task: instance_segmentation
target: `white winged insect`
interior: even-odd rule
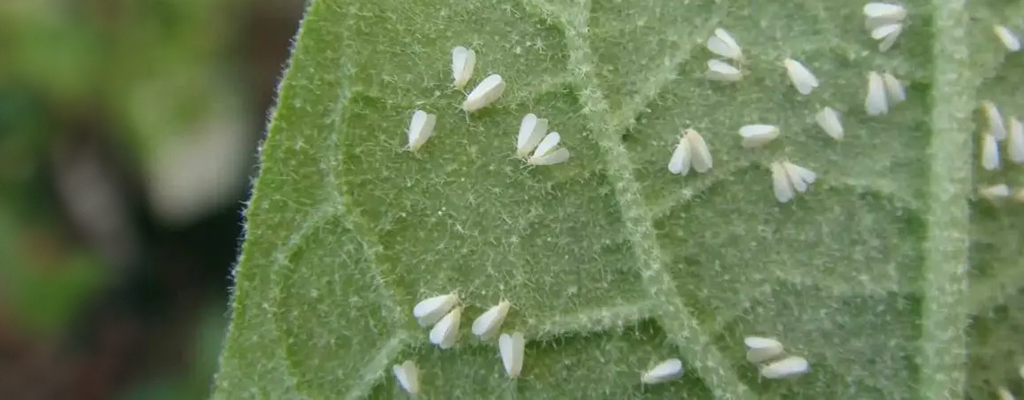
[[[780,161],[771,163],[773,191],[777,200],[781,203],[787,202],[794,197],[796,192],[805,192],[809,187],[809,185],[816,181],[817,175],[813,171],[787,161]]]
[[[863,12],[866,18],[866,25],[868,29],[872,29],[878,26],[903,21],[907,15],[907,10],[902,5],[898,4],[879,2],[870,2],[863,7]]]
[[[761,375],[766,378],[771,379],[779,379],[797,376],[808,372],[809,368],[809,364],[805,358],[795,356],[791,356],[784,359],[768,364],[761,368]]]
[[[737,60],[742,59],[742,50],[733,36],[727,31],[720,28],[716,28],[711,36],[706,43],[708,50],[717,55],[727,58]]]
[[[1010,123],[1009,130],[1006,142],[1007,150],[1007,154],[1010,161],[1017,164],[1024,163],[1024,125],[1015,117],[1010,117]]]
[[[534,114],[530,113],[523,117],[517,138],[517,155],[521,158],[526,158],[537,147],[544,137],[548,126],[548,120],[539,118]]]
[[[734,82],[741,80],[743,76],[742,72],[732,65],[720,60],[712,59],[707,62],[708,69],[705,74],[706,79],[715,81]]]
[[[743,138],[741,143],[742,147],[748,148],[759,147],[763,146],[777,138],[780,135],[780,131],[778,127],[773,125],[759,124],[753,124],[741,127],[739,131],[740,136]]]
[[[461,321],[461,317],[462,307],[456,307],[441,319],[430,331],[429,336],[430,342],[438,346],[442,349],[447,349],[453,346],[459,336],[459,329]]]
[[[524,354],[525,340],[523,334],[518,331],[510,335],[506,333],[501,334],[499,338],[499,351],[503,366],[510,378],[516,379],[521,374],[524,358]]]
[[[781,342],[773,338],[759,337],[745,337],[744,342],[748,350],[746,354],[747,360],[752,363],[760,363],[777,357],[784,352],[784,348]]]
[[[883,83],[890,103],[895,104],[906,100],[906,93],[903,85],[895,76],[887,72],[882,74],[883,78]]]
[[[696,172],[703,173],[709,170],[713,167],[713,160],[709,149],[703,137],[696,131],[692,129],[686,129],[683,134],[689,143],[690,154],[691,158],[691,165]]]
[[[706,143],[701,135],[693,129],[685,129],[681,135],[678,143],[669,161],[668,168],[672,174],[687,175],[691,167],[696,171],[700,173],[704,173],[713,167],[713,160]]]
[[[660,383],[679,378],[684,372],[682,360],[675,358],[671,358],[661,362],[642,374],[641,375],[641,382],[645,384],[653,384]]]
[[[844,135],[844,130],[841,122],[839,113],[830,107],[826,106],[815,115],[815,121],[825,132],[828,135],[834,139],[839,140],[843,139]]]
[[[481,338],[493,337],[493,334],[499,330],[505,319],[511,306],[510,302],[503,300],[496,305],[492,307],[479,316],[472,324],[472,333]]]
[[[453,293],[435,296],[425,299],[419,302],[414,306],[413,315],[418,321],[421,326],[430,326],[436,323],[443,317],[458,303],[459,299],[458,295]]]
[[[687,175],[691,167],[692,156],[689,142],[685,134],[680,135],[678,143],[675,148],[668,164],[668,169],[670,173],[683,176]]]
[[[488,106],[499,98],[505,89],[505,83],[500,75],[493,74],[488,76],[475,87],[468,95],[462,106],[463,110],[467,112],[473,112]]]
[[[436,116],[421,110],[416,110],[411,119],[407,134],[408,140],[407,150],[414,151],[418,150],[433,135],[436,122]]]
[[[882,76],[874,70],[868,73],[868,81],[867,94],[865,100],[865,107],[866,113],[870,116],[875,116],[887,114],[889,109],[888,104],[887,95],[884,82]]]
[[[393,366],[393,372],[400,386],[407,392],[411,394],[418,394],[420,390],[419,379],[419,371],[417,366],[413,361],[409,360],[401,364],[397,364]]]
[[[982,101],[982,108],[989,125],[989,131],[997,140],[1001,141],[1005,139],[1007,134],[1001,113],[996,105],[990,101]]]
[[[904,26],[902,23],[886,23],[873,28],[871,31],[871,37],[876,40],[879,40],[879,51],[884,52],[890,49],[901,34],[903,30]]]
[[[795,190],[798,192],[804,192],[808,189],[809,185],[816,181],[817,175],[812,171],[787,161],[784,161],[783,165]]]
[[[475,55],[474,51],[462,46],[458,46],[452,49],[452,74],[454,83],[454,87],[461,90],[465,87],[472,75],[475,65]]]
[[[787,70],[787,74],[793,85],[799,93],[806,95],[819,86],[819,81],[811,71],[802,63],[791,58],[787,58],[783,64]]]
[[[549,132],[539,144],[531,157],[527,161],[528,165],[540,166],[558,164],[569,160],[569,151],[563,147],[558,147],[560,140],[560,136],[558,132]]]
[[[978,194],[983,198],[993,201],[998,201],[1006,198],[1011,195],[1011,190],[1008,185],[1004,184],[998,184],[994,185],[988,186],[979,189]]]
[[[994,33],[1003,45],[1008,51],[1015,52],[1019,51],[1021,48],[1021,43],[1018,35],[1005,26],[1001,25],[995,25],[993,28]]]
[[[784,166],[779,162],[773,162],[771,165],[771,174],[773,186],[773,192],[777,200],[781,203],[785,203],[792,199],[795,195],[793,187],[790,182],[788,174]]]
[[[995,170],[1000,168],[1000,155],[997,141],[993,135],[987,133],[982,137],[981,152],[981,164],[984,169],[989,170]]]

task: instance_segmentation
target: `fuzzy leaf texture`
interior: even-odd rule
[[[1015,1],[909,0],[908,25],[892,50],[882,54],[863,26],[862,3],[838,0],[746,1],[571,0],[317,0],[308,7],[261,154],[262,167],[247,212],[247,234],[235,276],[234,311],[213,396],[218,399],[328,399],[407,398],[391,373],[391,365],[414,359],[421,369],[422,398],[701,399],[933,399],[992,398],[998,385],[1024,396],[1024,381],[1016,372],[1024,357],[1023,204],[993,204],[975,196],[978,187],[1001,183],[1024,188],[1024,167],[1007,162],[998,172],[981,170],[975,144],[986,126],[978,104],[991,99],[1007,115],[1024,114],[1022,55],[1005,51],[991,31],[995,22],[1024,33],[1024,4]],[[504,373],[495,343],[479,341],[468,332],[472,319],[504,298],[513,305],[502,331],[522,331],[528,340],[522,376],[512,382]],[[410,313],[417,300],[458,290],[465,308],[459,343],[451,350],[437,350]],[[450,49],[461,44],[475,50],[478,62],[468,90],[490,73],[502,74],[508,87],[497,103],[467,117],[459,108],[466,95],[452,88]],[[519,121],[529,111],[547,119],[573,156],[566,164],[529,168],[514,156]],[[744,358],[744,335],[774,336],[811,363],[809,374],[785,381],[765,381]],[[702,78],[711,55],[702,44],[717,26],[731,31],[744,48],[744,80],[727,85]],[[701,131],[716,160],[707,174],[671,175],[665,167],[682,128]],[[867,71],[889,71],[908,84],[908,98],[882,117],[868,117],[863,109]],[[820,174],[808,192],[783,205],[773,199],[769,163],[785,158]],[[437,114],[436,134],[417,153],[405,152],[406,130],[414,108]],[[638,380],[642,371],[671,356],[683,359],[687,373],[677,382],[643,386]],[[790,56],[806,64],[822,85],[805,97],[792,88],[781,61]],[[763,148],[743,149],[737,129],[756,122],[781,126],[782,136]],[[835,142],[814,123],[814,114],[825,105],[842,112],[846,138]]]

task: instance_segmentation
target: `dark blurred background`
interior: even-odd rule
[[[240,243],[242,207],[255,171],[255,153],[304,3],[299,0],[0,0],[0,398],[7,400],[40,399],[207,399],[228,317],[229,275]]]

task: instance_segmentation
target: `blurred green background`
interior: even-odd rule
[[[230,270],[240,243],[243,205],[254,170],[256,150],[304,3],[300,0],[0,0],[0,390],[3,399],[207,399],[226,322]]]

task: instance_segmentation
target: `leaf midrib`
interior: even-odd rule
[[[969,49],[966,31],[968,15],[965,9],[966,0],[933,0],[934,20],[933,34],[934,76],[931,93],[933,106],[931,118],[932,140],[928,151],[931,173],[927,188],[928,202],[926,210],[927,234],[924,245],[923,304],[919,392],[922,399],[962,398],[966,375],[964,369],[966,362],[966,329],[969,319],[967,308],[967,280],[970,219],[968,196],[971,190],[971,176],[973,155],[971,137],[968,133],[974,131],[971,115],[980,78],[969,73]]]

